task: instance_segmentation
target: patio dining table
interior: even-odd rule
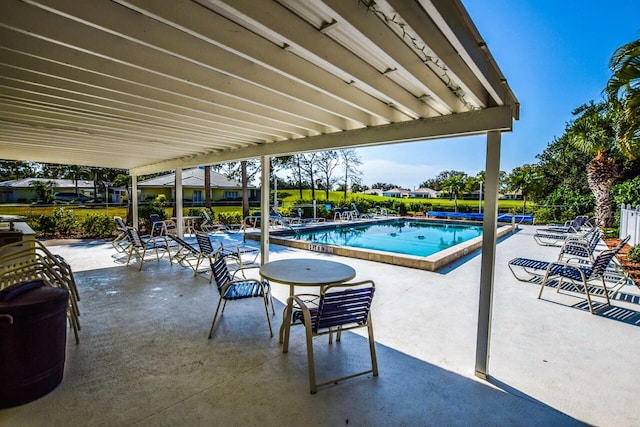
[[[260,276],[267,280],[282,284],[289,285],[290,289],[289,296],[295,295],[295,286],[314,287],[322,287],[329,284],[336,283],[342,283],[353,279],[356,275],[356,271],[350,266],[334,261],[300,258],[290,258],[271,262],[263,264],[260,268]],[[292,309],[292,302],[288,299],[283,314],[283,320],[279,334],[279,342],[282,343],[285,323],[290,318]]]

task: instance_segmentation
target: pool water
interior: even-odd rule
[[[300,230],[295,234],[289,234],[288,238],[320,244],[351,247],[383,251],[418,256],[428,256],[482,235],[482,227],[477,225],[440,223],[431,221],[409,220],[404,219],[381,223],[349,226],[340,226],[336,228],[312,230]]]

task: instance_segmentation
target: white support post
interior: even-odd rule
[[[260,234],[261,256],[261,264],[264,265],[269,261],[269,240],[270,218],[269,212],[270,194],[270,184],[269,180],[270,174],[270,156],[261,156],[261,190],[262,188],[261,197],[261,217],[260,224],[261,230]]]
[[[131,179],[131,194],[129,196],[132,208],[132,226],[138,230],[139,225],[138,210],[138,203],[137,180],[137,176],[132,174]]]
[[[501,135],[497,130],[487,133],[485,205],[483,224],[483,232],[480,286],[476,354],[475,375],[486,380],[489,375],[489,356],[491,327],[495,257],[497,238],[497,218]]]
[[[183,198],[182,175],[182,168],[175,168],[175,185],[176,183],[175,194],[176,218],[177,232],[179,237],[184,237],[184,231],[183,208]]]

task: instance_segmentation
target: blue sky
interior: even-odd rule
[[[640,37],[640,0],[462,0],[521,105],[520,121],[514,122],[513,132],[502,134],[501,170],[510,171],[516,166],[537,162],[536,155],[542,152],[551,141],[562,134],[567,121],[572,119],[572,110],[590,100],[602,100],[602,91],[610,75],[607,62],[616,48]],[[363,184],[370,186],[377,182],[393,183],[408,188],[413,188],[444,170],[461,170],[473,176],[485,166],[485,137],[469,137],[437,141],[419,142],[361,149],[357,151],[363,161]]]

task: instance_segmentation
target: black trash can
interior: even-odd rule
[[[63,378],[66,348],[67,312],[69,296],[67,290],[46,286],[40,279],[10,286],[0,292],[0,408],[7,408],[20,405],[34,400],[46,394],[59,385]]]

